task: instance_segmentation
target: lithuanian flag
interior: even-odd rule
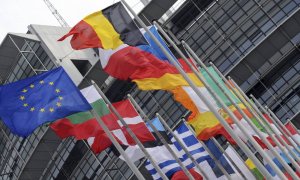
[[[70,43],[73,49],[78,50],[80,49],[91,48],[114,49],[118,47],[123,44],[134,46],[142,45],[147,43],[143,36],[131,18],[122,4],[119,2],[99,11],[91,14],[87,16],[73,27],[70,32],[65,35],[57,41],[62,41],[69,36],[73,35]]]

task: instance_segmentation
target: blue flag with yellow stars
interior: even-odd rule
[[[55,69],[29,78],[5,85],[0,86],[0,117],[11,131],[13,133],[23,137],[26,137],[32,133],[36,128],[45,123],[57,120],[78,112],[90,110],[91,106],[84,97],[62,67],[60,67]]]

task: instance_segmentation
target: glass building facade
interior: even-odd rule
[[[292,117],[299,112],[300,106],[300,72],[300,54],[298,45],[300,40],[300,25],[299,0],[220,0],[216,1],[210,0],[180,0],[176,6],[176,10],[168,11],[159,19],[164,28],[168,29],[178,40],[185,40],[206,64],[211,61],[225,74],[230,76],[242,87],[244,91],[257,97],[262,104],[267,105],[275,112],[282,121]],[[100,179],[136,179],[126,163],[118,158],[110,147],[98,155],[93,154],[86,141],[77,141],[73,138],[60,139],[46,126],[39,128],[29,138],[21,138],[11,134],[1,121],[0,150],[1,154],[0,167],[0,179],[27,179],[56,180],[77,179],[81,180]],[[93,71],[88,71],[94,67],[93,55],[92,50],[88,52],[91,56],[75,52],[67,45],[56,47],[56,39],[70,29],[42,26],[38,28],[30,28],[28,36],[8,34],[0,48],[0,65],[5,64],[1,59],[10,53],[14,63],[10,64],[8,70],[4,71],[0,68],[2,84],[16,81],[53,68],[58,64],[63,66],[79,87],[86,87],[85,82]],[[96,81],[112,102],[122,100],[129,92],[151,119],[158,112],[165,118],[170,126],[174,126],[187,113],[186,109],[174,101],[170,93],[163,91],[140,91],[131,83],[108,79],[103,75],[103,80]],[[150,178],[141,160],[135,163],[147,178]],[[5,49],[6,43],[16,50]],[[155,1],[157,6],[164,1]],[[224,138],[219,140],[224,142]]]
[[[0,136],[1,159],[0,164],[0,179],[41,179],[49,180],[56,179],[60,180],[71,179],[135,179],[135,177],[125,162],[117,157],[110,147],[98,155],[94,155],[86,141],[77,141],[72,137],[62,140],[57,137],[48,126],[43,126],[37,129],[33,134],[26,138],[22,138],[12,134],[1,121],[1,129],[3,136]],[[133,83],[124,82],[108,78],[103,84],[99,84],[108,97],[113,102],[120,101],[126,97],[127,93],[130,93],[140,105],[149,118],[153,118],[158,111],[168,122],[170,126],[174,126],[186,113],[186,109],[174,101],[170,93],[163,91],[139,91]],[[50,58],[51,54],[47,54],[49,49],[45,48],[45,42],[8,34],[3,44],[2,49],[7,44],[12,43],[15,52],[11,55],[15,61],[2,84],[5,84],[26,78],[54,68],[58,62]],[[86,67],[92,68],[89,61],[83,62],[82,57],[71,57],[69,58],[75,67],[63,66],[67,72],[72,68],[76,68],[83,77],[87,72]],[[145,159],[135,163],[147,178],[151,178],[144,166]],[[86,78],[82,78],[78,85],[82,87],[86,86],[85,82]],[[104,86],[108,82],[112,84]],[[49,33],[51,36],[51,32],[46,32],[45,34]],[[61,27],[55,27],[57,30]],[[44,159],[43,163],[40,159]]]
[[[124,161],[115,156],[114,152],[109,148],[103,152],[96,156],[90,151],[85,141],[75,141],[72,137],[62,142],[63,146],[68,147],[58,149],[56,161],[51,163],[44,172],[43,179],[83,179],[130,179],[135,178],[132,172]],[[154,116],[156,112],[162,114],[164,118],[168,120],[168,122],[171,126],[177,123],[179,119],[187,112],[180,104],[174,102],[171,94],[163,91],[146,92],[137,90],[134,87],[130,92],[138,103],[140,104],[144,111],[150,118]],[[134,163],[141,168],[140,169],[146,177],[150,178],[143,164],[145,160]]]
[[[42,127],[35,131],[30,137],[26,138],[21,138],[14,135],[9,132],[9,131],[1,121],[1,134],[0,138],[1,140],[0,144],[1,160],[0,170],[1,174],[0,179],[18,179],[28,161],[37,145],[42,139],[48,127]],[[55,64],[53,63],[40,45],[41,42],[25,39],[21,45],[15,47],[20,51],[16,56],[16,63],[11,70],[7,78],[2,84],[10,83],[19,80],[26,78],[39,73],[47,69],[51,69],[55,67]],[[14,36],[8,35],[12,42],[14,42]],[[26,175],[28,179],[30,179],[30,175]],[[30,61],[30,66],[28,62],[28,61]],[[35,69],[36,71],[32,70]]]
[[[253,94],[262,104],[270,107],[283,122],[292,117],[300,111],[299,80],[299,47],[300,37],[298,13],[300,4],[300,0],[282,0],[278,1],[258,0],[232,0],[204,1],[187,0],[183,6],[182,10],[174,13],[169,19],[164,22],[164,27],[168,29],[175,35],[177,39],[186,41],[197,54],[204,63],[208,64],[211,60],[223,74],[229,75],[249,94]]]

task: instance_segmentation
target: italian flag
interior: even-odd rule
[[[74,114],[62,119],[56,121],[50,125],[53,131],[61,138],[65,138],[73,136],[78,140],[88,139],[89,137],[94,136],[99,133],[104,132],[100,126],[97,121],[93,116],[90,111],[85,111],[87,112],[82,112]],[[95,86],[90,86],[80,91],[83,95],[91,105],[98,115],[101,117],[110,113],[110,111],[102,98],[94,87]],[[105,123],[111,130],[120,128],[117,122],[109,118],[104,120]]]

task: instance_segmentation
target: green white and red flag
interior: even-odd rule
[[[68,116],[65,118],[56,121],[50,125],[53,131],[61,138],[65,138],[73,136],[78,140],[88,139],[90,137],[100,133],[100,132],[104,132],[95,118],[90,111],[85,111]],[[110,111],[102,98],[97,91],[93,86],[89,86],[89,87],[82,89],[81,92],[83,95],[91,105],[96,112],[100,117],[104,116],[110,113]],[[111,130],[120,128],[118,122],[108,118],[104,120],[105,123]]]

